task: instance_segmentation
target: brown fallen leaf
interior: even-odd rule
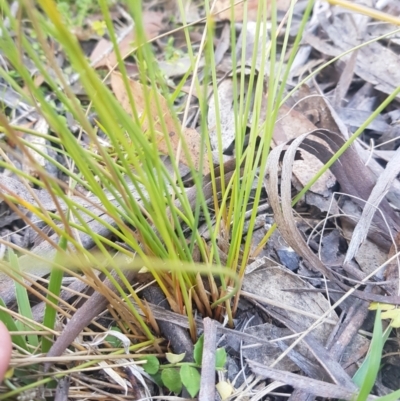
[[[389,94],[393,92],[400,83],[400,73],[397,67],[400,61],[399,55],[389,47],[379,42],[374,42],[360,48],[357,55],[354,69],[354,73],[359,77],[373,85],[376,90]],[[320,36],[308,33],[305,36],[305,40],[315,49],[323,54],[334,57],[358,45],[359,25],[354,23],[350,14],[342,13],[344,14],[336,15],[331,20],[322,14],[318,16],[320,23],[329,39],[322,39]],[[348,55],[341,59],[347,60],[351,57]]]
[[[112,44],[110,40],[103,38],[101,38],[97,43],[90,55],[89,59],[94,68],[106,67],[111,64],[109,61],[109,59],[114,52],[111,50]],[[115,59],[115,54],[114,57]]]
[[[199,170],[200,162],[200,148],[201,138],[199,133],[193,128],[184,128],[184,135],[186,144],[192,160],[195,167]],[[204,176],[210,172],[210,168],[208,160],[206,156],[204,156],[203,161],[203,165],[202,170]]]
[[[90,57],[91,62],[95,62],[98,57],[104,54],[104,57],[99,60],[94,66],[94,68],[106,67],[111,68],[117,64],[117,60],[115,52],[112,50],[109,54],[106,49],[112,45],[110,41],[102,38],[95,47]],[[162,21],[164,14],[160,12],[150,11],[143,12],[143,24],[145,29],[145,33],[148,40],[152,39],[157,36],[158,36],[164,25],[163,25]],[[122,39],[118,45],[122,58],[126,57],[130,50],[132,50],[135,37],[135,31],[133,26],[131,31]]]
[[[234,8],[234,20],[240,22],[238,21],[243,21],[245,7],[247,7],[247,21],[256,21],[258,16],[259,0],[248,0],[236,5]],[[217,18],[221,20],[231,20],[231,11],[230,7],[232,3],[236,3],[238,1],[226,0],[217,0],[214,9],[214,13],[218,13]],[[290,4],[290,0],[276,0],[276,6],[278,10],[283,11],[287,11]],[[269,0],[267,0],[267,12],[268,16],[270,15],[271,3]],[[260,3],[260,11],[262,6]]]
[[[150,108],[153,112],[150,117],[153,122],[153,126],[157,134],[157,147],[160,152],[169,155],[168,148],[163,132],[161,121],[162,118],[167,130],[172,149],[176,153],[179,147],[180,137],[176,130],[183,128],[178,126],[170,112],[166,99],[159,93],[154,91],[150,88],[145,88],[140,82],[129,80],[130,89],[135,104],[136,110],[142,122],[142,129],[145,134],[149,128],[149,116],[146,108],[145,97],[145,90],[150,94]],[[198,170],[200,163],[200,152],[201,138],[195,129],[185,128],[183,132],[184,139],[187,146],[191,161]],[[116,97],[124,109],[130,114],[132,113],[127,92],[123,82],[122,75],[116,71],[111,74],[111,87]],[[209,164],[205,154],[203,161],[203,166],[202,170],[203,174],[209,173]],[[179,161],[189,167],[189,163],[182,149],[179,156]],[[156,96],[159,103],[162,115],[160,116],[156,114],[157,107]]]
[[[280,109],[278,115],[278,121],[275,127],[273,140],[275,145],[279,145],[293,139],[306,132],[312,131],[316,129],[315,125],[303,114],[284,105]],[[307,152],[301,152],[302,160],[295,160],[294,169],[294,175],[301,187],[304,187],[319,170],[324,165],[316,157]],[[329,190],[336,182],[335,178],[331,172],[327,171],[311,188],[312,192],[325,196],[329,196]]]

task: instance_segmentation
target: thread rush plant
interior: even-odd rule
[[[46,189],[66,207],[58,206],[58,212],[43,210],[16,197],[9,196],[10,203],[21,204],[49,226],[61,238],[53,245],[58,254],[46,261],[53,266],[46,303],[45,326],[53,330],[62,276],[65,272],[75,275],[74,267],[69,262],[72,248],[76,255],[89,283],[94,285],[98,280],[91,269],[96,268],[112,280],[134,317],[136,327],[146,345],[155,341],[152,330],[133,305],[121,286],[110,274],[110,267],[115,271],[140,309],[146,314],[146,308],[137,293],[125,279],[123,268],[132,264],[133,254],[138,256],[134,269],[145,266],[158,284],[174,311],[187,314],[192,338],[196,339],[196,329],[192,311],[194,303],[199,310],[212,312],[216,318],[222,318],[222,305],[231,324],[239,301],[239,285],[250,257],[258,252],[273,232],[274,226],[259,245],[251,243],[263,182],[258,177],[265,169],[279,109],[290,94],[284,96],[287,79],[314,4],[312,0],[308,1],[289,58],[285,61],[295,1],[290,2],[282,46],[277,39],[282,26],[278,25],[276,2],[271,0],[271,19],[267,26],[267,2],[260,1],[250,73],[245,70],[246,30],[242,33],[242,52],[236,55],[237,32],[231,23],[232,72],[236,167],[231,178],[225,182],[221,125],[221,113],[218,107],[218,81],[213,40],[215,24],[211,2],[204,1],[206,13],[204,34],[197,55],[194,50],[190,38],[182,1],[178,1],[191,66],[172,94],[160,70],[143,25],[142,2],[129,0],[126,4],[135,26],[135,41],[133,50],[143,88],[145,111],[139,114],[124,62],[126,55],[120,52],[107,0],[98,1],[117,60],[117,64],[128,99],[129,109],[124,108],[90,65],[74,35],[70,31],[54,0],[39,0],[40,10],[32,0],[19,0],[20,11],[15,18],[7,2],[1,2],[0,47],[13,70],[13,75],[0,65],[0,76],[30,104],[50,126],[49,133],[44,134],[29,128],[10,124],[4,112],[0,113],[0,125],[8,140],[20,150],[20,154],[5,142],[0,145],[5,153],[9,152],[18,160],[26,160],[35,172],[35,177],[21,171],[5,156],[0,162],[0,167],[8,169],[36,187]],[[195,167],[185,136],[190,96],[180,121],[173,105],[180,91],[191,76],[191,93],[195,90],[199,104],[199,165]],[[73,75],[66,76],[57,63],[50,43],[52,39],[60,44],[70,65],[90,102],[90,106],[84,107],[71,89],[70,80]],[[207,120],[210,86],[216,107],[217,155],[221,169],[221,200],[217,196],[217,179],[214,169]],[[73,117],[90,141],[85,149],[79,140],[70,130],[65,119],[57,113],[49,99],[58,101]],[[178,169],[182,154],[187,161],[197,190],[195,206],[191,205]],[[20,136],[19,132],[28,133],[58,148],[59,153],[68,163],[64,164]],[[214,225],[203,192],[203,168],[206,162],[209,166],[214,193],[212,201],[215,211]],[[113,222],[107,222],[75,200],[84,190],[101,202],[90,201]],[[38,87],[24,64],[22,56],[30,58],[50,89],[47,94]],[[32,157],[33,153],[42,157],[69,178],[67,183],[55,179]],[[173,147],[160,98],[165,98],[175,129],[174,133],[180,140],[178,148]],[[108,229],[117,240],[113,241],[92,231],[85,218],[93,219]],[[371,116],[346,144],[350,145],[379,112],[400,92],[399,87]],[[217,239],[221,236],[230,239],[226,265],[222,267]],[[173,169],[172,175],[160,158],[158,144],[161,139],[165,142]],[[197,279],[198,271],[208,278],[211,293],[209,304],[204,305],[204,290]],[[93,238],[97,252],[88,251],[80,242],[76,232],[88,234]],[[345,149],[344,146],[294,200],[300,198]],[[211,241],[206,245],[198,229],[200,214],[204,217]],[[21,337],[17,340],[21,348],[31,349],[38,339]],[[245,225],[245,216],[251,201],[252,212],[244,246],[242,242]],[[22,15],[29,20],[37,38],[33,43],[23,23]],[[46,259],[8,243],[11,248],[40,262]],[[265,121],[261,117],[265,83],[268,89]],[[203,81],[199,80],[199,58],[204,56]],[[48,350],[51,341],[44,336],[41,345],[43,353]],[[96,123],[92,125],[87,116],[92,109],[96,115]],[[199,249],[202,265],[193,259],[194,249]],[[6,272],[10,265],[1,261],[0,270]],[[98,136],[100,130],[108,144],[103,145]],[[183,232],[182,223],[190,229],[189,237]],[[243,17],[243,26],[247,26],[248,18],[246,11]],[[37,45],[45,58],[37,56]],[[321,69],[334,62],[336,58],[323,65]],[[292,93],[301,86],[305,79],[293,89]],[[15,265],[15,259],[11,256],[10,263]],[[257,55],[261,61],[257,70]],[[25,217],[27,224],[34,224]]]

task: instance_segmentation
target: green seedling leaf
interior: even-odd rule
[[[365,401],[368,397],[374,385],[381,363],[382,352],[384,343],[383,337],[381,317],[381,310],[377,309],[376,316],[374,326],[373,335],[370,346],[370,350],[368,356],[368,361],[366,370],[360,388],[360,392],[357,397],[356,401]]]
[[[163,381],[161,377],[161,371],[159,371],[155,374],[151,374],[151,376],[154,381],[158,386],[162,388],[163,386],[164,388],[164,384]]]
[[[369,367],[370,361],[370,354],[367,354],[367,355],[360,367],[355,374],[352,379],[355,384],[360,388],[364,380]],[[383,342],[384,344],[387,340],[392,330],[392,326],[388,326],[383,334]]]
[[[159,370],[159,364],[160,366],[158,359],[153,355],[148,355],[150,356],[146,356],[139,359],[144,360],[146,360],[146,364],[142,365],[143,368],[146,372],[147,373],[151,375],[155,375]]]
[[[200,366],[202,361],[203,348],[204,344],[204,335],[202,334],[199,338],[194,347],[194,359],[196,364]]]
[[[105,339],[113,348],[120,348],[122,345],[122,341],[118,338],[112,335],[107,335]],[[122,333],[120,329],[117,327],[112,327],[111,330],[114,331],[121,333]]]
[[[48,285],[49,292],[47,296],[48,303],[46,303],[43,321],[43,324],[50,329],[54,329],[54,324],[55,326],[57,312],[55,307],[58,303],[57,297],[59,296],[61,291],[62,281],[64,274],[62,270],[55,268],[53,268],[50,273],[49,286]],[[49,338],[44,337],[42,341],[42,352],[48,352],[50,349],[53,343]],[[68,245],[68,242],[65,236],[61,236],[59,243],[61,249],[65,251]],[[55,258],[55,262],[58,263],[62,257],[60,253],[61,252],[57,252]]]
[[[21,284],[17,281],[15,281],[15,291],[16,297],[19,313],[25,317],[34,321],[32,311],[30,304],[28,292],[26,288]],[[8,255],[10,264],[16,271],[20,271],[20,268],[18,258],[14,251],[10,247],[8,250]],[[27,335],[28,344],[34,347],[38,347],[39,341],[37,335]],[[19,330],[32,330],[32,328],[27,325],[21,323]]]
[[[216,350],[215,357],[216,357],[215,362],[215,366],[217,370],[223,369],[226,363],[227,357],[226,350],[223,348],[219,348]]]
[[[200,387],[200,375],[198,369],[195,368],[186,364],[185,364],[181,367],[180,372],[180,377],[183,384],[186,388],[192,398],[196,396],[198,394]]]
[[[161,377],[164,384],[169,390],[177,394],[181,393],[182,387],[182,383],[179,372],[176,368],[168,368],[163,370],[162,369]]]
[[[181,354],[166,353],[165,355],[168,362],[172,364],[176,364],[182,361],[184,358],[186,354],[185,352]]]

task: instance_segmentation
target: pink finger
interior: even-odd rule
[[[2,381],[9,364],[11,356],[12,346],[11,337],[5,325],[0,321],[0,382]]]

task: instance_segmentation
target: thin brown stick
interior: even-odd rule
[[[199,401],[215,401],[215,359],[216,339],[217,329],[214,321],[208,317],[203,320],[204,328],[204,341],[202,358],[201,379],[200,386]]]

